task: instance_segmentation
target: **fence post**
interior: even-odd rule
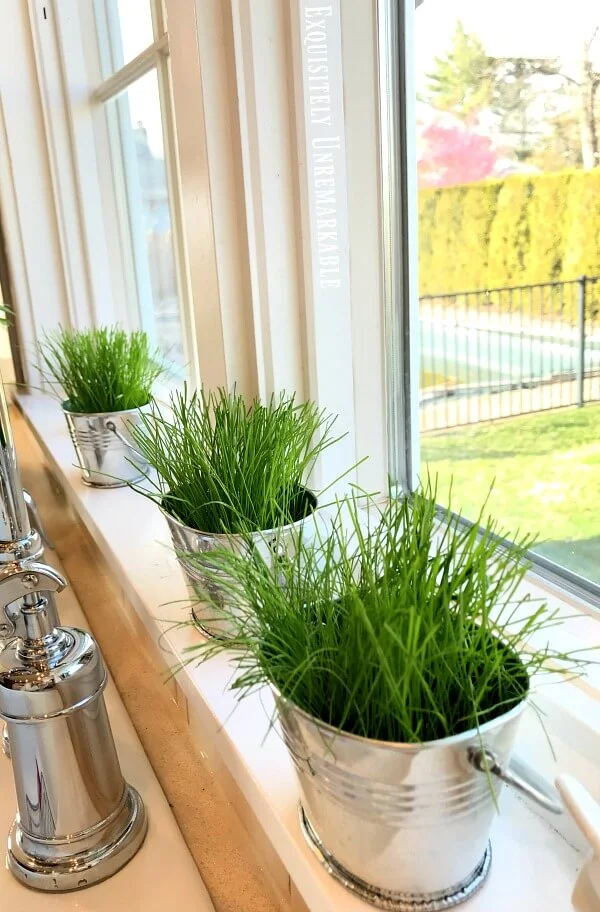
[[[578,345],[576,371],[577,387],[577,407],[583,407],[585,401],[584,394],[585,358],[585,316],[586,294],[586,276],[581,276],[578,280]]]

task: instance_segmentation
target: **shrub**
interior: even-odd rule
[[[528,206],[533,190],[532,180],[518,176],[504,181],[498,195],[496,210],[491,226],[489,242],[487,287],[492,288],[505,285],[521,285],[529,252],[530,232]]]
[[[572,174],[568,201],[561,222],[568,243],[565,246],[565,260],[563,270],[565,278],[573,279],[583,275],[600,275],[600,168],[590,171],[577,171]]]
[[[565,214],[569,200],[572,172],[565,172],[537,176],[532,182],[532,192],[528,206],[530,237],[529,249],[524,272],[527,283],[536,284],[560,279],[562,275],[565,250],[569,245],[569,236],[565,229]]]
[[[600,274],[600,168],[589,171],[568,170],[549,174],[511,176],[504,179],[444,188],[420,190],[419,197],[420,295],[441,295],[511,286],[573,280],[584,274],[590,276]]]

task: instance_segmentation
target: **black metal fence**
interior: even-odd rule
[[[524,414],[600,400],[600,276],[583,276],[576,280],[515,287],[506,287],[448,295],[424,296],[420,299],[421,371],[421,426],[424,431],[442,429]]]

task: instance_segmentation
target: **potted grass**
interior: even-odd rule
[[[106,488],[121,487],[141,478],[146,468],[145,464],[130,448],[130,430],[140,419],[141,410],[150,403],[154,383],[165,371],[158,352],[152,350],[147,335],[140,331],[128,332],[116,327],[102,327],[73,332],[62,328],[46,334],[40,345],[40,368],[45,379],[60,390],[63,410],[81,470],[82,481],[89,486]]]
[[[186,389],[172,393],[168,415],[155,404],[131,432],[136,449],[157,474],[141,492],[156,501],[166,519],[177,555],[192,587],[200,596],[194,608],[194,618],[209,636],[228,636],[233,618],[222,613],[223,590],[215,580],[209,606],[201,599],[207,580],[204,571],[211,561],[207,554],[225,545],[243,556],[253,549],[259,549],[269,563],[275,566],[294,540],[292,531],[312,517],[318,498],[306,487],[318,457],[341,438],[333,436],[334,419],[311,402],[298,403],[293,397],[273,396],[265,405],[256,400],[247,405],[242,395],[224,390],[190,392]],[[191,555],[199,556],[192,564]]]
[[[213,572],[222,574],[230,595],[240,606],[236,635],[226,643],[208,642],[189,650],[189,661],[205,660],[224,647],[234,655],[233,687],[241,699],[264,684],[272,687],[281,729],[298,774],[301,790],[301,825],[311,846],[332,875],[367,901],[388,910],[434,910],[450,908],[471,896],[484,881],[490,866],[489,833],[502,781],[510,781],[551,810],[561,812],[554,799],[512,772],[509,763],[519,721],[530,697],[533,675],[558,666],[564,672],[578,666],[578,659],[532,643],[556,620],[546,607],[518,595],[527,566],[523,559],[530,542],[523,540],[499,552],[492,521],[468,529],[449,514],[442,523],[436,513],[435,494],[428,483],[409,500],[390,498],[382,508],[371,502],[367,523],[357,499],[342,505],[327,535],[303,543],[283,558],[286,589],[280,587],[275,570],[257,551],[245,560],[225,549],[213,555]]]

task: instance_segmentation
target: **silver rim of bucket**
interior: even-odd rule
[[[218,547],[231,547],[241,553],[245,548],[248,537],[240,534],[208,533],[189,527],[169,513],[162,505],[158,504],[160,511],[166,519],[171,534],[173,545],[177,546],[176,535],[180,543],[185,543],[186,549],[192,553],[208,553]],[[287,525],[266,530],[260,530],[249,534],[252,541],[265,543],[271,537],[276,540],[312,517],[318,506],[317,496],[311,491],[305,488],[313,505],[313,511],[306,516]],[[196,626],[206,637],[225,640],[230,638],[229,634],[216,632],[206,626],[207,618],[201,616],[199,605],[193,604],[191,611]],[[182,558],[178,556],[178,560],[193,589],[195,583],[202,583],[202,578],[197,569],[191,566]],[[194,547],[194,542],[204,542],[207,547]]]
[[[90,413],[86,412],[77,412],[67,408],[64,401],[61,406],[67,420],[68,425],[73,444],[75,448],[81,474],[80,479],[83,484],[89,487],[109,490],[126,487],[132,484],[138,484],[146,477],[143,471],[134,477],[125,481],[115,479],[105,482],[95,481],[85,475],[91,475],[94,471],[81,464],[74,436],[76,432],[69,422],[68,417],[83,419],[103,418],[109,420],[116,417],[121,418],[138,415],[142,410],[147,409],[150,403],[131,409],[119,411]],[[127,444],[131,450],[131,444]]]
[[[463,903],[481,889],[490,871],[492,855],[491,845],[489,842],[483,857],[472,873],[449,893],[431,895],[399,893],[379,889],[358,878],[347,870],[329,853],[320,840],[303,808],[301,803],[299,809],[300,826],[308,846],[329,874],[348,890],[375,907],[392,912],[442,912]]]
[[[315,717],[281,694],[277,687],[271,682],[270,686],[275,696],[276,702],[288,707],[296,714],[302,717],[317,728],[333,737],[380,749],[402,752],[455,745],[472,740],[474,736],[480,737],[519,716],[524,712],[528,699],[528,695],[512,708],[481,724],[479,728],[468,729],[457,734],[440,739],[414,743],[386,741],[369,738],[340,729]]]

